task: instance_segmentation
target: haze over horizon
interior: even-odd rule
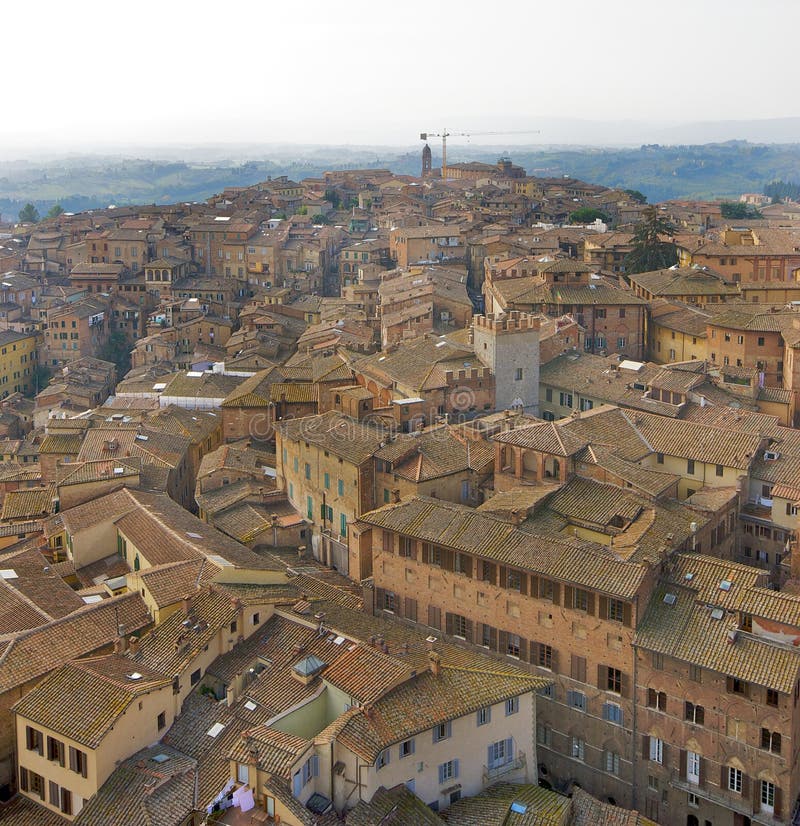
[[[769,62],[752,63],[752,4],[743,0],[676,0],[668,7],[614,0],[601,8],[588,0],[543,7],[514,1],[492,16],[481,3],[410,0],[401,8],[355,0],[336,5],[310,0],[302,6],[234,2],[225,5],[141,2],[136,16],[109,16],[108,5],[92,0],[66,5],[49,1],[34,7],[18,5],[5,12],[7,39],[2,65],[7,78],[15,79],[15,99],[45,94],[46,106],[29,106],[0,122],[0,157],[10,159],[39,153],[106,151],[128,147],[171,147],[215,145],[368,146],[418,148],[420,131],[472,132],[472,138],[452,138],[453,145],[633,145],[644,142],[695,143],[741,139],[768,142],[800,142],[800,110],[787,110],[787,101],[794,101],[794,35],[800,23],[800,5],[786,0],[762,0],[758,15],[770,21]],[[75,27],[77,10],[81,40],[65,51],[64,33]],[[36,61],[30,58],[30,39],[13,33],[36,30]]]

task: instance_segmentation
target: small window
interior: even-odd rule
[[[160,731],[165,727],[166,723],[166,715],[163,711],[158,714],[157,721],[157,729]]]
[[[719,477],[723,477],[724,473],[724,466],[719,464],[717,464],[715,470],[716,476]]]
[[[481,726],[490,723],[491,719],[491,707],[487,706],[478,710],[476,720],[477,726]]]
[[[201,676],[201,669],[196,669],[191,675],[190,680],[190,684],[193,686],[197,684],[200,680]]]
[[[399,756],[401,759],[414,754],[415,750],[414,739],[410,739],[405,741],[401,742],[399,749]]]
[[[257,612],[253,614],[252,619],[252,624],[255,626],[260,624],[260,613]]]
[[[688,461],[687,459],[687,474],[692,475],[695,473],[695,462],[693,459],[689,459]]]
[[[506,701],[505,710],[506,716],[509,716],[518,713],[519,709],[519,697],[512,697]]]

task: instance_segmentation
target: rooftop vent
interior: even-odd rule
[[[668,593],[664,595],[663,602],[670,606],[675,604],[677,598],[676,594]]]
[[[721,608],[716,608],[712,610],[710,615],[712,619],[716,620],[720,620],[724,617],[724,612]]]

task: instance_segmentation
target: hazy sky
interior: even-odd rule
[[[543,126],[551,118],[669,123],[800,116],[796,86],[800,3],[795,0],[554,0],[491,3],[468,0],[309,0],[203,1],[169,0],[110,3],[87,0],[37,2],[4,4],[1,13],[5,104],[0,126],[0,149],[45,145],[74,149],[109,143],[289,142],[418,145],[419,131],[518,130]],[[548,142],[564,139],[544,131],[539,135],[498,138],[497,142]]]

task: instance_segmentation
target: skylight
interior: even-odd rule
[[[677,598],[675,594],[669,593],[666,593],[663,599],[663,602],[670,606],[675,604]]]
[[[244,703],[244,707],[251,711],[253,711],[257,708],[256,704],[249,700]]]
[[[5,580],[9,580],[18,578],[18,575],[14,569],[2,569],[0,572],[0,578]]]
[[[724,615],[724,611],[720,608],[716,608],[711,611],[711,615],[710,615],[712,619],[718,620],[722,619]]]
[[[224,729],[226,726],[220,723],[216,723],[207,731],[207,735],[215,739]]]
[[[722,580],[719,585],[720,590],[727,591],[731,590],[732,582],[728,580]]]

